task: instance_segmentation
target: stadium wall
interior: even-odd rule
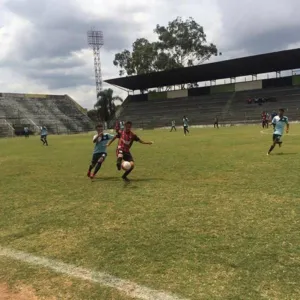
[[[293,80],[292,76],[288,76],[290,77],[286,77],[274,78],[262,80],[262,87],[263,89],[272,88],[282,87],[293,86]]]
[[[210,95],[210,86],[205,86],[207,87],[193,88],[188,90],[188,96],[191,97],[202,96],[206,95]]]
[[[177,90],[173,91],[168,91],[167,94],[167,98],[170,99],[181,98],[188,97],[188,90]]]
[[[262,80],[256,80],[258,81],[243,82],[235,83],[235,91],[237,92],[251,90],[255,90],[262,89]]]
[[[165,99],[167,98],[167,92],[151,92],[149,93],[148,94],[148,100],[152,100]]]
[[[131,102],[148,101],[148,94],[140,94],[136,95],[130,95],[128,96],[128,100]],[[126,97],[126,100],[123,102],[124,104],[127,99]]]
[[[235,90],[235,84],[226,84],[222,85],[219,85],[211,86],[210,89],[211,94],[223,93],[230,92],[234,92]]]
[[[299,86],[300,84],[300,75],[294,75],[292,79],[293,86]]]

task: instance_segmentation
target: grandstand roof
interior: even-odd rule
[[[104,81],[110,84],[125,88],[129,90],[144,90],[156,87],[168,86],[207,81],[251,75],[260,74],[278,71],[291,70],[300,68],[300,49],[291,49],[293,50],[288,50],[252,56],[210,63],[200,65],[191,67],[181,68],[165,71],[132,76],[116,78]]]

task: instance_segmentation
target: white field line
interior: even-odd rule
[[[0,246],[0,258],[1,256],[19,261],[32,265],[50,269],[58,273],[96,283],[117,290],[127,296],[132,298],[144,300],[187,300],[171,294],[155,290],[142,286],[130,281],[121,279],[103,272],[99,272],[77,267],[74,265],[68,264],[43,257],[35,256],[31,254],[6,248]]]

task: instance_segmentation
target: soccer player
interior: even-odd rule
[[[120,130],[120,122],[121,121],[117,120],[116,119],[115,128],[116,133],[118,133]]]
[[[214,128],[218,128],[219,130],[219,123],[218,116],[216,116],[214,122]]]
[[[175,120],[172,120],[171,124],[171,128],[170,132],[172,132],[174,128],[175,131],[177,131],[176,127],[175,123],[176,125]]]
[[[132,127],[132,122],[128,121],[125,124],[125,128],[123,131],[119,131],[115,136],[106,146],[110,146],[118,137],[119,141],[117,149],[117,169],[121,171],[121,168],[122,160],[127,161],[131,163],[131,168],[125,172],[122,176],[122,179],[127,182],[129,182],[129,180],[127,176],[131,173],[134,168],[134,161],[133,157],[130,152],[130,149],[133,143],[134,142],[138,142],[142,144],[150,145],[154,143],[152,142],[147,142],[143,141],[135,134],[131,131]]]
[[[120,121],[120,130],[123,131],[124,129],[124,121]]]
[[[189,121],[187,117],[185,116],[183,116],[183,123],[184,135],[186,136],[187,133],[189,133],[189,128],[188,130],[189,124],[188,123]]]
[[[44,143],[42,144],[48,146],[47,138],[48,132],[46,127],[44,126],[42,126],[41,129],[41,136],[40,140]]]
[[[25,138],[29,138],[29,129],[26,125],[24,128],[24,134]]]
[[[289,124],[288,119],[285,115],[284,117],[284,109],[280,109],[279,112],[279,114],[273,118],[272,123],[272,124],[274,127],[273,139],[273,143],[270,148],[267,154],[268,155],[270,154],[277,144],[278,144],[280,148],[282,144],[281,138],[283,134],[286,125],[286,133],[290,132],[289,131]]]
[[[97,135],[96,133],[93,138],[93,143],[95,144],[93,153],[91,163],[88,170],[87,176],[93,179],[100,169],[107,155],[106,148],[108,140],[114,139],[114,135],[109,134],[103,132],[103,125],[100,124],[96,126]],[[91,174],[93,168],[94,170],[93,174]]]

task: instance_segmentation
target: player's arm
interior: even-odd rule
[[[108,147],[120,136],[118,134],[116,135],[107,143],[107,147]]]
[[[145,145],[151,145],[154,143],[151,141],[149,142],[141,140],[139,137],[135,136],[134,141],[138,142]]]
[[[93,143],[96,143],[100,135],[98,135],[98,134],[94,136],[93,139]]]
[[[287,119],[286,124],[287,127],[286,128],[286,133],[290,132],[289,131],[290,125]]]

